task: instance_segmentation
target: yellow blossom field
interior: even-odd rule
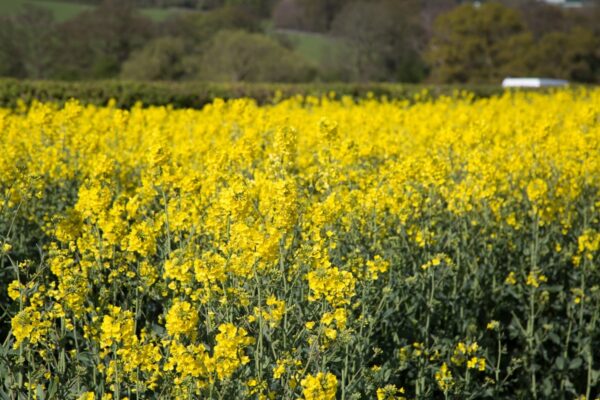
[[[1,259],[0,398],[13,399],[414,399],[593,399],[600,395],[600,277],[598,253],[600,246],[600,89],[571,89],[548,93],[514,92],[478,100],[469,95],[408,100],[297,97],[261,106],[251,99],[217,100],[200,110],[137,106],[129,110],[68,102],[63,106],[38,103],[0,111]]]

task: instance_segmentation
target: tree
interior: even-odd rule
[[[171,19],[165,22],[162,27],[162,33],[166,35],[180,37],[185,40],[189,47],[193,47],[188,51],[193,51],[206,43],[217,33],[222,30],[242,30],[250,32],[258,32],[261,28],[259,19],[238,7],[228,6],[211,11],[186,14]]]
[[[521,14],[523,21],[536,40],[542,36],[550,32],[559,31],[565,31],[569,29],[570,20],[568,19],[569,14],[573,14],[573,10],[567,10],[563,8],[540,1],[522,0],[508,0],[507,5],[516,10]]]
[[[21,12],[14,16],[0,18],[0,75],[27,78],[41,79],[49,77],[52,66],[52,49],[54,42],[55,23],[51,12],[41,7],[26,5]]]
[[[25,73],[19,55],[19,46],[17,38],[18,36],[16,29],[11,18],[7,16],[0,16],[0,76],[7,77],[24,77]]]
[[[197,78],[204,80],[224,81],[235,82],[241,81],[284,82],[299,82],[313,79],[315,71],[298,55],[280,45],[274,40],[265,35],[256,33],[250,33],[243,31],[227,31],[221,31],[215,35],[204,53],[197,61]]]
[[[273,13],[276,27],[320,32],[328,32],[338,12],[340,12],[347,1],[343,0],[282,0],[277,4]]]
[[[512,8],[518,10],[523,17],[524,23],[534,36],[536,40],[549,33],[554,32],[562,32],[567,33],[577,27],[588,29],[597,34],[600,34],[600,2],[586,1],[585,7],[575,7],[571,8],[559,7],[542,1],[522,0],[505,0],[506,4]]]
[[[185,71],[183,60],[185,53],[185,45],[183,39],[171,37],[160,37],[151,41],[142,49],[134,52],[130,58],[123,65],[121,75],[124,79],[139,80],[177,80],[183,78]]]
[[[271,13],[275,4],[276,0],[199,0],[197,3],[197,7],[204,10],[213,10],[225,7],[235,7],[240,8],[257,17],[270,17]]]
[[[227,0],[226,3],[229,6],[233,6],[240,7],[257,16],[262,17],[270,17],[275,4],[275,0]]]
[[[423,31],[423,38],[427,43],[432,35],[434,22],[440,15],[448,12],[456,7],[456,0],[420,0],[420,24]]]
[[[490,2],[479,6],[464,4],[441,16],[435,21],[433,35],[426,56],[432,69],[432,79],[439,82],[497,82],[507,74],[519,74],[524,62],[519,58],[526,54],[532,43],[531,34],[527,31],[519,12],[497,3]]]
[[[379,1],[355,1],[347,4],[337,15],[332,25],[332,33],[337,36],[343,38],[349,46],[350,56],[344,56],[343,63],[351,67],[354,78],[365,81],[371,80],[406,81],[415,82],[421,80],[424,74],[424,67],[419,54],[421,43],[419,39],[420,35],[418,8],[417,2],[412,1],[397,2],[393,0],[383,0]]]
[[[336,16],[342,9],[347,2],[347,0],[299,0],[301,6],[303,7],[306,18],[312,25],[313,30],[318,31],[328,31],[331,27],[332,23]]]
[[[99,7],[93,10],[84,12],[72,19],[65,22],[58,27],[57,37],[61,45],[56,51],[54,63],[61,68],[55,72],[55,78],[68,79],[105,78],[117,76],[120,72],[122,63],[127,60],[133,51],[142,47],[154,34],[154,25],[151,21],[138,14],[132,1],[105,0]]]
[[[530,62],[533,71],[536,75],[566,79],[579,82],[594,83],[600,83],[600,38],[591,31],[581,27],[577,27],[568,32],[552,32],[542,37],[530,54]]]
[[[273,11],[273,20],[275,27],[283,29],[303,29],[305,25],[305,18],[303,10],[300,4],[295,0],[281,0],[275,7]]]

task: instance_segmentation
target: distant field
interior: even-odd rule
[[[86,10],[89,10],[93,8],[92,6],[77,4],[71,2],[40,0],[0,0],[0,15],[8,15],[17,12],[26,5],[33,5],[46,8],[52,11],[55,18],[59,21],[67,20]],[[175,13],[179,12],[178,10],[162,9],[142,9],[141,13],[150,18],[156,20],[162,20]]]
[[[293,44],[296,51],[308,60],[317,64],[321,64],[326,61],[328,55],[337,51],[343,46],[343,43],[339,40],[326,35],[292,30],[275,30],[276,33],[285,37]]]

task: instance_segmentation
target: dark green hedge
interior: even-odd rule
[[[217,98],[229,99],[243,97],[255,98],[260,104],[272,101],[280,93],[284,98],[296,95],[325,95],[335,91],[337,96],[349,95],[359,99],[371,93],[378,97],[385,96],[398,99],[412,99],[417,94],[426,89],[433,96],[453,94],[457,90],[466,90],[473,93],[477,97],[485,97],[502,92],[502,88],[498,86],[454,86],[450,85],[440,86],[394,84],[348,84],[344,83],[294,84],[242,83],[230,84],[195,82],[155,82],[92,81],[80,82],[38,81],[23,81],[11,79],[0,79],[0,107],[14,107],[20,99],[28,104],[33,100],[63,102],[74,97],[87,104],[105,105],[110,99],[115,99],[118,107],[128,108],[138,102],[148,105],[171,105],[176,108],[199,108]]]

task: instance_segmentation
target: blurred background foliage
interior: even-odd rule
[[[452,0],[171,0],[0,0],[0,77],[70,80],[126,79],[131,80],[192,80],[230,82],[316,82],[498,83],[504,76],[545,76],[586,83],[600,83],[600,2],[591,0],[578,3],[579,7],[565,7],[538,0],[504,0],[500,2],[473,2]]]

